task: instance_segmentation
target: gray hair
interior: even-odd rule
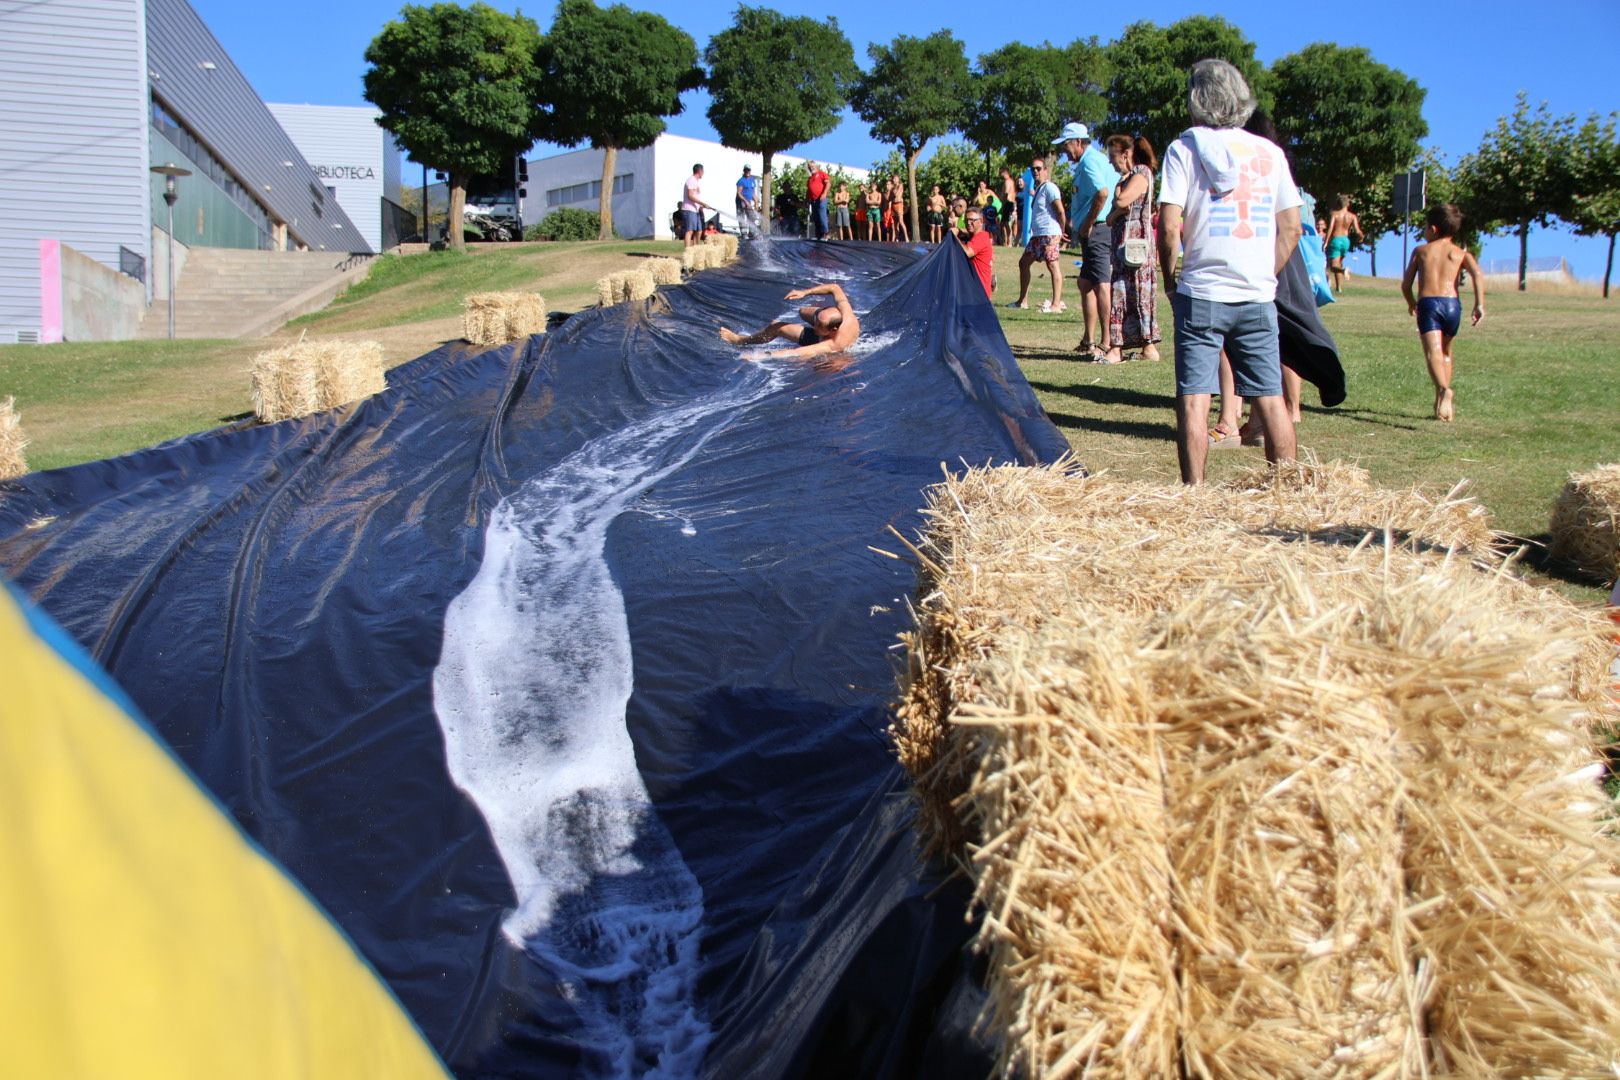
[[[1241,72],[1230,63],[1217,59],[1205,59],[1194,64],[1190,70],[1188,84],[1188,113],[1194,125],[1220,129],[1242,127],[1256,110],[1256,100]]]

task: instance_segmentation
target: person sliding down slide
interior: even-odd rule
[[[774,321],[755,333],[745,336],[724,327],[719,328],[719,338],[732,345],[757,345],[779,338],[794,342],[797,348],[772,352],[758,351],[743,354],[744,359],[779,358],[807,359],[842,352],[854,344],[860,333],[860,323],[842,288],[836,284],[828,283],[790,291],[784,298],[791,301],[823,295],[833,298],[833,305],[806,305],[798,311],[803,323]]]

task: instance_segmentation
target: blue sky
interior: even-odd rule
[[[1333,19],[1331,6],[1228,0],[1217,12],[1243,29],[1265,64],[1317,40],[1367,47],[1376,59],[1409,74],[1427,89],[1428,141],[1453,159],[1474,148],[1497,117],[1510,112],[1519,89],[1563,114],[1620,109],[1615,48],[1620,39],[1620,1],[1566,0],[1546,6],[1491,0],[1469,5],[1363,0]],[[363,50],[384,23],[397,16],[400,5],[386,0],[282,0],[271,8],[228,0],[191,0],[197,10],[265,101],[362,105]],[[771,5],[789,15],[836,16],[864,67],[868,43],[889,41],[899,34],[926,35],[945,25],[966,44],[970,59],[1012,40],[1066,42],[1080,36],[1115,39],[1127,23],[1144,19],[1163,24],[1218,9],[1150,1],[1118,8],[1076,4],[1015,7],[894,0],[880,5],[778,3]],[[834,132],[793,152],[865,166],[887,154],[852,113]],[[1583,279],[1601,278],[1607,243],[1555,229],[1531,235],[1531,257],[1564,255]],[[729,25],[736,7],[734,0],[630,5],[658,12],[692,35],[701,50],[711,36]],[[685,114],[670,120],[672,132],[715,139],[705,117],[706,94],[688,94]],[[1486,259],[1516,258],[1518,245],[1511,236],[1487,240]],[[1399,272],[1399,238],[1381,244],[1379,270],[1386,275]],[[1045,19],[1021,28],[1010,12],[1072,12],[1075,20]],[[549,5],[522,9],[546,28],[555,8]],[[1366,269],[1367,255],[1357,254],[1349,265]],[[494,6],[510,11],[518,6],[498,1]],[[961,13],[984,13],[966,21]]]

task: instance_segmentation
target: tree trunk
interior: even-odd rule
[[[599,207],[599,241],[606,241],[613,238],[612,206],[614,169],[616,162],[617,147],[609,145],[604,147],[603,170]]]
[[[769,239],[772,231],[772,223],[773,151],[767,150],[762,152],[762,165],[760,206],[762,235]]]
[[[466,196],[465,182],[462,174],[452,171],[449,175],[449,197],[446,233],[449,249],[457,251],[465,251],[465,241],[463,225]]]
[[[1603,299],[1609,299],[1610,281],[1614,258],[1616,233],[1612,231],[1608,234],[1609,244],[1603,286]]]
[[[1376,249],[1376,241],[1369,246],[1370,260],[1370,276],[1376,278],[1377,276]]]
[[[1518,229],[1520,244],[1518,275],[1518,291],[1523,292],[1527,291],[1528,232],[1529,222],[1522,222]]]
[[[908,210],[910,237],[913,243],[917,242],[920,235],[920,220],[917,201],[916,168],[916,160],[922,150],[922,144],[913,149],[903,144],[907,171],[909,197]]]

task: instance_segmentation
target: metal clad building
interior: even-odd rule
[[[373,250],[186,0],[0,0],[0,228],[0,342],[50,340],[60,321],[62,266],[71,248],[123,283],[140,277],[150,298],[154,248],[168,222],[162,180],[149,167],[171,161],[195,174],[179,179],[174,239],[184,245],[257,248],[304,247],[344,252]]]
[[[397,205],[400,201],[400,154],[392,135],[376,125],[381,111],[368,107],[270,103],[268,109],[315,170],[320,182],[332,193],[373,251],[383,251],[381,200],[385,198]]]
[[[106,266],[118,268],[121,247],[148,262],[150,234],[145,6],[141,0],[49,0],[33,4],[8,4],[0,19],[0,257],[0,343],[37,340],[41,325],[41,241],[61,238]]]
[[[170,110],[225,167],[234,180],[251,191],[273,219],[279,219],[300,242],[314,250],[369,251],[344,213],[329,197],[321,180],[186,0],[147,0],[148,47],[152,97]]]

